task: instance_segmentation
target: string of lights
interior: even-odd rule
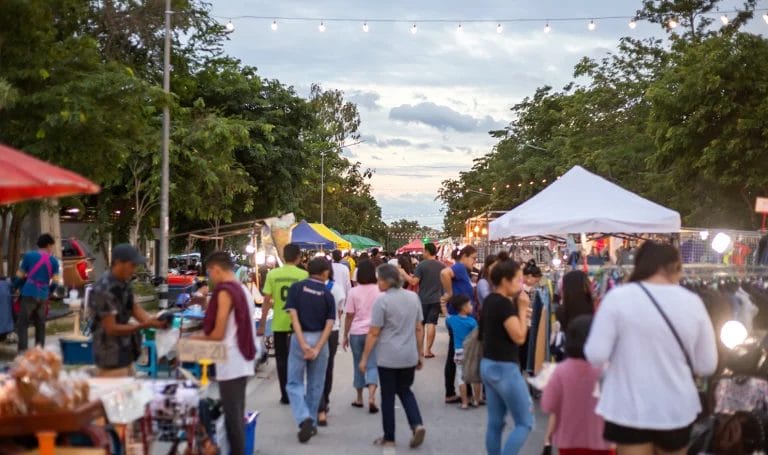
[[[368,18],[301,16],[278,16],[250,15],[246,14],[233,16],[213,16],[218,19],[227,20],[225,28],[228,32],[232,32],[236,29],[233,21],[245,20],[268,21],[271,31],[278,31],[281,22],[306,22],[317,23],[317,30],[322,33],[328,29],[327,24],[360,24],[362,32],[367,33],[372,30],[371,24],[407,24],[411,33],[416,34],[419,29],[419,25],[436,24],[457,24],[456,31],[461,34],[465,29],[464,24],[484,24],[495,25],[496,34],[503,33],[505,24],[524,23],[544,23],[543,31],[548,34],[554,28],[549,24],[560,23],[586,22],[587,30],[592,31],[597,29],[598,22],[605,21],[626,21],[629,29],[635,29],[639,21],[638,16],[630,15],[588,16],[566,17],[519,17],[495,18],[474,18],[462,19],[440,18],[407,19],[399,18]],[[741,11],[735,9],[726,11],[715,11],[702,14],[701,16],[718,17],[723,25],[729,25],[732,16]],[[667,26],[671,29],[675,28],[680,24],[678,18],[672,17],[668,19]],[[768,8],[754,9],[756,13],[763,13],[762,18],[768,25]]]

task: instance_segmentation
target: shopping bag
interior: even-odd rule
[[[476,328],[467,336],[463,344],[463,355],[462,364],[463,366],[462,379],[465,384],[474,384],[481,383],[482,379],[480,373],[480,365],[483,355],[483,349],[482,342],[479,338],[479,330]]]

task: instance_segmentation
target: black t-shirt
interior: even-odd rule
[[[292,310],[297,311],[302,330],[308,332],[320,332],[324,330],[327,320],[336,320],[335,307],[335,301],[331,293],[326,284],[316,280],[308,279],[293,284],[289,289],[285,307],[285,311]]]
[[[504,326],[504,322],[510,317],[518,317],[518,309],[515,302],[497,293],[493,293],[484,300],[480,328],[483,345],[484,357],[491,360],[505,362],[514,362],[519,363],[519,346],[511,339]]]

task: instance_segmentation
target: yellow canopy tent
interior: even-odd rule
[[[334,233],[333,231],[323,224],[317,223],[310,223],[310,226],[318,233],[323,237],[335,243],[336,243],[338,249],[343,250],[351,250],[352,246],[350,242]]]

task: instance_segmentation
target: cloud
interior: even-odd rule
[[[378,104],[381,97],[377,92],[371,91],[354,90],[345,94],[346,99],[362,107],[372,111],[376,111],[381,109],[381,105]]]
[[[438,105],[432,102],[423,102],[415,105],[405,104],[391,109],[389,115],[389,119],[409,123],[419,123],[430,126],[442,131],[452,129],[458,132],[471,132],[488,131],[502,128],[506,125],[490,116],[478,118],[465,114],[460,113],[447,106]]]
[[[421,144],[415,144],[409,140],[403,138],[395,137],[391,138],[379,139],[374,135],[361,135],[361,139],[365,144],[376,147],[380,148],[397,147],[402,147],[417,146]]]

